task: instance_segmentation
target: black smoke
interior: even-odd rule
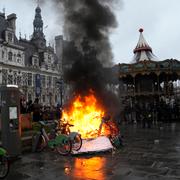
[[[111,67],[113,64],[112,60],[113,56],[112,55],[111,46],[109,40],[109,36],[112,30],[117,27],[117,22],[114,14],[111,7],[116,0],[54,0],[58,6],[63,7],[64,19],[64,32],[65,36],[68,40],[74,44],[74,51],[72,47],[68,49],[68,45],[64,52],[64,61],[71,62],[72,66],[65,71],[65,79],[73,85],[73,89],[75,94],[82,94],[86,95],[90,89],[94,91],[97,96],[102,103],[103,104],[110,109],[117,107],[117,99],[111,92],[107,90],[106,86],[111,80],[110,76],[115,75],[111,72]]]
[[[40,5],[49,5],[48,2],[51,2],[55,7],[57,11],[57,17],[58,15],[60,20],[62,13],[64,16],[64,23],[63,27],[65,36],[67,40],[74,42],[79,51],[81,51],[81,44],[85,36],[87,38],[91,46],[95,48],[97,52],[97,57],[100,62],[105,66],[112,66],[113,64],[112,60],[113,56],[111,50],[111,46],[109,40],[109,35],[113,29],[117,27],[117,23],[116,18],[112,10],[113,5],[116,4],[120,5],[120,0],[39,0]],[[59,20],[59,25],[62,26],[62,22],[63,21]]]
[[[111,113],[117,113],[119,106],[118,100],[113,93],[106,88],[107,84],[112,82],[115,78],[115,74],[112,72],[112,68],[104,66],[112,65],[112,57],[111,48],[109,40],[109,36],[111,29],[117,26],[116,18],[111,10],[111,6],[114,1],[82,0],[72,1],[68,0],[63,2],[65,15],[65,22],[64,29],[69,39],[75,42],[75,44],[80,53],[77,59],[73,62],[72,68],[66,74],[66,78],[74,84],[74,92],[79,94],[84,94],[88,93],[90,89],[94,91],[101,102],[106,108]]]
[[[113,1],[95,0],[56,0],[56,2],[58,2],[63,5],[64,11],[64,16],[65,20],[64,27],[64,33],[67,38],[74,41],[79,50],[83,50],[81,48],[81,41],[82,43],[84,37],[87,37],[90,44],[92,46],[96,49],[97,53],[98,60],[104,65],[107,66],[112,65],[112,57],[111,47],[109,41],[109,34],[111,30],[117,26],[117,22],[115,16],[111,10],[111,8]]]

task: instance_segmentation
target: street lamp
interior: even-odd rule
[[[63,100],[62,102],[63,94],[63,79],[62,78],[58,80],[57,80],[56,84],[58,85],[60,93],[60,105],[62,108]]]

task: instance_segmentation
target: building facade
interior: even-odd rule
[[[33,23],[34,30],[30,40],[20,37],[19,40],[16,36],[16,14],[11,14],[6,17],[4,13],[0,13],[0,72],[0,84],[5,85],[9,84],[18,85],[21,91],[23,96],[28,100],[33,100],[37,97],[39,98],[41,103],[45,105],[55,105],[61,101],[61,97],[60,88],[58,82],[60,81],[62,74],[62,44],[63,40],[62,36],[55,37],[56,51],[53,47],[46,45],[46,41],[45,36],[43,32],[43,21],[41,15],[41,10],[39,6],[35,10],[35,17]]]

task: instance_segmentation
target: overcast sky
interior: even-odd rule
[[[158,58],[160,60],[171,58],[180,59],[180,0],[123,0],[124,2],[119,4],[113,8],[116,14],[117,20],[119,25],[117,29],[113,30],[110,37],[114,56],[114,63],[126,63],[131,62],[133,55],[133,50],[137,43],[139,36],[139,28],[144,28],[144,36],[146,40],[152,48],[154,53]],[[34,11],[37,5],[36,0],[0,0],[0,11],[2,12],[5,7],[6,14],[15,13],[17,14],[17,35],[19,38],[19,32],[21,32],[23,38],[26,33],[28,39],[33,31],[33,21],[35,12]],[[47,3],[41,7],[42,11],[42,15],[44,23],[44,28],[47,24],[48,26],[44,31],[46,36],[47,42],[51,42],[55,35],[63,34],[63,20],[57,16],[57,11],[51,4]]]

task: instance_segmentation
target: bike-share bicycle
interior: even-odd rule
[[[48,125],[45,122],[41,121],[37,122],[40,124],[40,130],[36,133],[33,135],[32,140],[32,151],[35,152],[41,152],[44,148],[48,146],[49,147],[52,149],[55,149],[58,153],[62,155],[66,155],[70,154],[71,150],[72,150],[72,146],[71,142],[68,137],[67,135],[63,134],[58,134],[56,129],[51,130],[49,134],[48,135],[44,127]],[[55,126],[57,126],[56,123],[55,121]]]
[[[72,150],[78,150],[81,148],[82,142],[81,136],[78,133],[74,132],[70,133],[69,135],[65,133],[61,133],[61,129],[59,129],[59,123],[58,121],[54,121],[54,126],[51,130],[49,134],[48,135],[45,129],[46,123],[42,121],[39,121],[40,126],[40,130],[34,135],[33,135],[32,139],[33,141],[32,150],[38,152],[42,151],[44,148],[48,146],[49,147],[52,149],[56,149],[57,152],[62,155],[66,155],[70,154]],[[66,124],[66,129],[68,129],[67,126]]]
[[[1,179],[5,178],[8,174],[10,166],[8,158],[7,152],[4,148],[0,147],[0,179]]]

